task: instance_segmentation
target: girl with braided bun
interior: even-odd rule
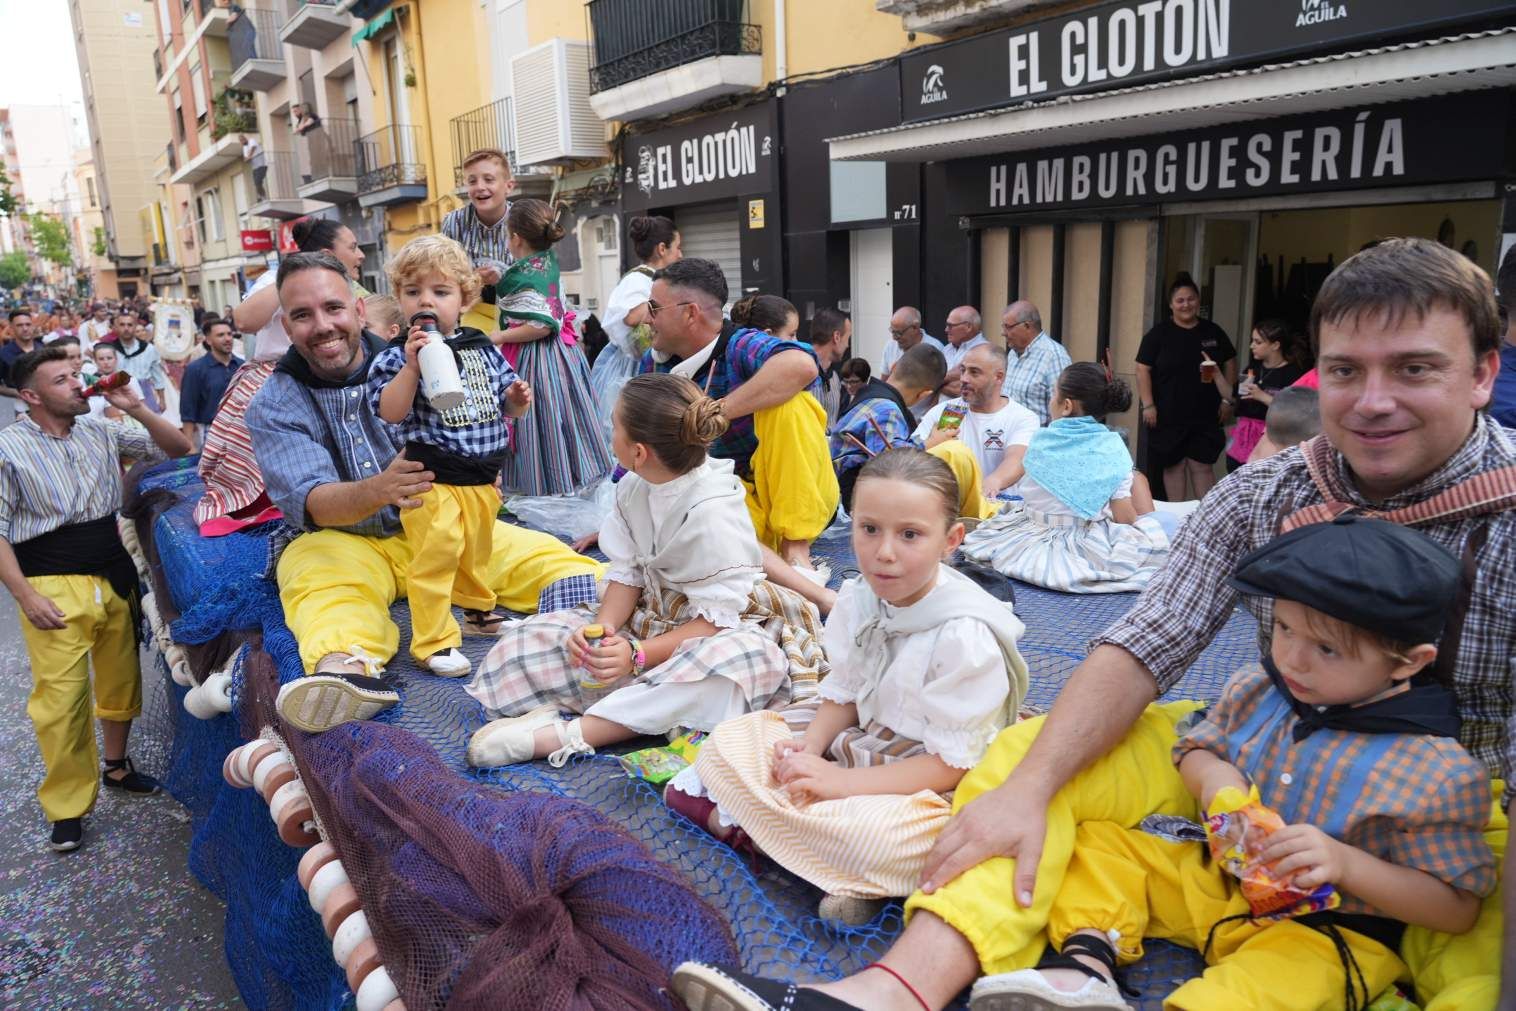
[[[1068,365],[1058,376],[1049,406],[1051,422],[1032,436],[1024,458],[1025,474],[1015,489],[1022,498],[976,528],[963,542],[965,555],[1008,576],[1051,589],[1069,592],[1093,593],[1141,590],[1167,559],[1171,538],[1178,528],[1171,513],[1157,513],[1145,479],[1136,472],[1124,439],[1103,424],[1107,415],[1130,409],[1131,388],[1094,361]]]
[[[612,450],[627,474],[616,486],[615,504],[599,535],[608,563],[595,600],[572,610],[534,616],[505,629],[467,690],[495,719],[472,736],[467,759],[474,766],[501,766],[546,757],[557,767],[574,755],[642,735],[661,735],[679,728],[708,731],[726,719],[813,696],[826,667],[820,643],[821,624],[814,608],[797,594],[765,581],[759,545],[732,462],[707,456],[707,446],[727,429],[722,409],[690,380],[671,374],[644,374],[627,381],[613,415]],[[561,709],[575,716],[564,722]]]

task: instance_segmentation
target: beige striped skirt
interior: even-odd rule
[[[928,854],[952,812],[949,800],[926,789],[910,795],[863,795],[796,805],[774,776],[773,749],[778,742],[803,733],[815,706],[804,706],[778,712],[758,712],[723,723],[702,743],[694,769],[710,798],[753,839],[760,849],[782,866],[830,894],[867,898],[902,897],[915,891]],[[832,743],[826,757],[848,768],[881,765],[926,752],[921,743],[896,736],[886,728],[875,724],[842,732]]]

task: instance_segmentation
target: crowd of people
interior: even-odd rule
[[[567,760],[640,737],[704,731],[697,759],[666,786],[665,803],[719,840],[777,863],[821,889],[820,917],[863,924],[890,898],[906,898],[907,929],[875,965],[837,982],[801,987],[710,964],[679,966],[671,985],[691,1009],[940,1009],[972,984],[972,1008],[1127,1006],[1116,973],[1157,936],[1201,950],[1209,968],[1166,998],[1168,1007],[1366,1007],[1399,980],[1428,1008],[1493,1006],[1500,984],[1500,873],[1516,702],[1516,441],[1502,425],[1512,404],[1516,256],[1498,285],[1462,256],[1423,239],[1389,239],[1342,263],[1321,288],[1305,336],[1269,319],[1254,326],[1245,370],[1230,336],[1201,316],[1198,286],[1183,275],[1136,353],[1136,404],[1161,502],[1110,419],[1133,408],[1133,389],[1104,362],[1073,362],[1026,300],[1004,307],[996,342],[975,306],[953,308],[937,341],[914,306],[897,310],[879,368],[850,354],[852,320],[829,308],[807,321],[777,294],[734,295],[714,261],[685,257],[672,221],[644,216],[627,225],[640,264],[619,283],[600,322],[610,342],[592,364],[558,282],[556,209],[513,194],[506,156],[483,150],[465,163],[470,203],[385,264],[392,296],[371,296],[355,280],[363,252],[340,223],[304,222],[292,252],[228,316],[202,320],[204,353],[184,371],[180,429],[147,402],[165,383],[134,309],[90,311],[97,328],[39,337],[30,314],[11,315],[4,388],[27,415],[0,433],[0,578],[18,601],[33,668],[32,715],[47,770],[39,794],[55,850],[76,849],[99,784],[136,794],[156,788],[126,757],[130,720],[140,712],[135,574],[115,532],[122,458],[200,453],[202,536],[274,523],[272,574],[306,674],[282,686],[276,706],[286,724],[316,734],[402,703],[392,603],[409,600],[412,659],[433,675],[462,679],[490,718],[467,745],[474,766]],[[968,574],[974,567],[1068,593],[1143,590],[1132,610],[1099,634],[1045,716],[1022,712],[1029,681],[1017,612]],[[1304,894],[1327,887],[1337,902],[1293,918],[1256,919],[1243,888],[1204,848],[1206,816],[1264,806],[1282,821],[1257,860]],[[609,479],[615,486],[594,559],[551,535],[498,519],[504,494],[572,496]],[[1231,677],[1219,700],[1161,702],[1241,602],[1258,621],[1259,661]],[[839,516],[849,521],[858,576],[829,591],[811,545]],[[439,343],[458,374],[449,400],[424,363]],[[87,704],[89,658],[106,751],[100,776]],[[87,398],[84,377],[120,371],[134,382]],[[493,640],[477,671],[462,651],[464,635]],[[233,333],[256,334],[244,361],[232,354]]]

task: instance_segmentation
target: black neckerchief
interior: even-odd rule
[[[128,351],[125,347],[124,343],[118,339],[117,346],[120,354],[124,357],[129,358],[133,358],[145,352],[148,346],[148,342],[140,340],[137,342],[138,346],[136,351]]]
[[[885,399],[894,403],[900,410],[908,425],[912,420],[911,410],[898,390],[886,382],[878,379],[871,379],[849,403],[849,411],[860,404],[877,399]]]
[[[1319,709],[1295,698],[1289,690],[1271,657],[1264,655],[1263,665],[1276,691],[1288,702],[1298,721],[1293,730],[1293,740],[1302,741],[1322,728],[1363,734],[1411,734],[1458,738],[1462,726],[1454,694],[1423,671],[1413,677],[1407,690],[1379,701],[1360,706],[1334,705]]]
[[[385,345],[380,337],[364,329],[362,336],[364,359],[356,371],[343,380],[329,380],[316,376],[303,356],[292,345],[279,360],[274,371],[289,375],[302,385],[318,389],[338,389],[361,385],[366,382],[368,372],[373,359]]]
[[[702,369],[689,377],[708,394],[711,381],[713,379],[715,366],[719,360],[724,359],[728,345],[732,337],[740,328],[730,320],[726,318],[711,353],[703,368],[706,377],[703,381],[697,378]],[[662,364],[667,372],[686,359],[684,357],[673,356]]]

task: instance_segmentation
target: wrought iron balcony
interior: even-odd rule
[[[427,193],[427,174],[422,152],[420,127],[401,124],[393,124],[361,137],[355,143],[356,169],[358,176],[357,190],[360,204],[365,207],[388,206],[425,200]]]
[[[327,118],[316,128],[296,138],[301,179],[298,189],[301,196],[307,199],[334,202],[350,199],[357,194],[357,121],[344,118]]]
[[[279,20],[276,11],[244,8],[231,25],[228,40],[233,72],[231,80],[236,87],[267,92],[285,79],[287,72],[282,45],[279,35]]]
[[[493,148],[503,151],[510,161],[513,175],[519,178],[550,174],[550,170],[537,166],[521,167],[516,164],[516,132],[513,99],[506,97],[456,117],[450,121],[450,129],[455,189],[464,189],[463,161],[471,152],[484,148]]]
[[[249,214],[268,218],[286,220],[299,217],[304,213],[304,202],[297,189],[295,159],[290,151],[265,151],[251,161],[255,203],[247,209]]]
[[[762,55],[760,26],[746,22],[746,0],[589,0],[588,9],[595,54],[590,74],[591,93],[608,90],[682,65],[717,56]]]

